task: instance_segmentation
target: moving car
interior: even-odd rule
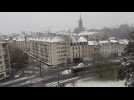
[[[73,72],[69,69],[67,70],[65,70],[60,73],[63,75],[68,75],[72,73]]]
[[[18,78],[22,76],[21,75],[24,73],[21,71],[17,73],[14,77],[14,78]]]
[[[84,71],[87,71],[89,67],[85,65],[82,63],[78,64],[77,66],[75,66],[71,69],[72,71],[72,73],[76,73]]]

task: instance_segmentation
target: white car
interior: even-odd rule
[[[66,70],[61,72],[62,75],[66,75],[71,74],[71,70]]]
[[[30,71],[28,70],[23,72],[26,74],[32,74],[33,72],[34,71]]]
[[[22,74],[22,72],[17,72],[19,73],[14,76],[15,78],[19,78]]]

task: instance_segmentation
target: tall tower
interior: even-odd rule
[[[80,13],[79,25],[79,28],[83,28],[83,21]]]
[[[83,21],[80,13],[80,18],[78,22],[78,27],[74,29],[75,34],[76,33],[79,33],[83,31],[85,31],[85,29],[83,25]]]

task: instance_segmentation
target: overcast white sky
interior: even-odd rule
[[[43,31],[48,30],[48,28],[53,31],[55,31],[67,29],[71,28],[72,29],[76,27],[78,23],[79,15],[80,17],[80,12],[0,12],[0,32],[3,33],[8,33],[24,31]],[[114,26],[116,26],[120,24],[134,24],[134,12],[82,12],[82,16],[84,24],[85,27],[89,29],[92,28],[102,28],[105,26],[109,27]]]

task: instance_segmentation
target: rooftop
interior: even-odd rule
[[[80,37],[78,40],[78,42],[87,42],[87,39],[83,37]]]
[[[109,40],[111,43],[118,43],[118,41],[113,39]]]
[[[98,32],[89,32],[86,31],[79,33],[80,36],[85,35],[93,35],[97,33]]]
[[[65,41],[63,37],[57,36],[53,38],[52,38],[51,42],[61,42]]]
[[[99,41],[99,44],[103,44],[108,43],[110,42],[107,40],[102,40],[104,41]]]
[[[119,42],[119,44],[123,44],[127,45],[129,42],[129,40],[125,39],[120,39]]]
[[[63,37],[57,36],[53,37],[49,37],[37,38],[30,38],[29,40],[39,41],[48,42],[61,42],[65,41]]]
[[[88,41],[88,45],[98,45],[97,41]]]

